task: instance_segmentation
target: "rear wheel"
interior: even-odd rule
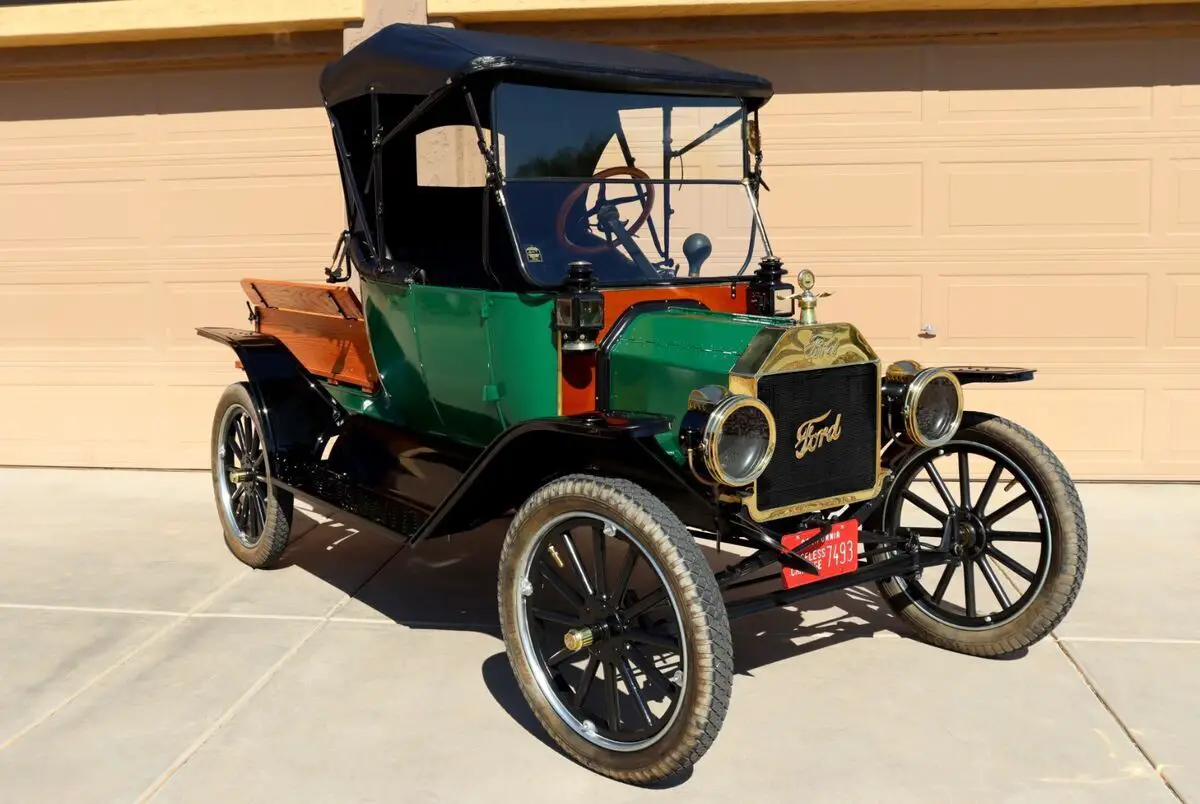
[[[267,568],[276,563],[287,546],[290,535],[294,501],[290,494],[277,490],[272,483],[271,467],[261,422],[252,398],[245,384],[239,383],[228,387],[219,401],[214,418],[211,440],[211,459],[214,494],[227,546],[240,561],[255,568]]]
[[[946,445],[916,453],[900,466],[883,512],[883,528],[888,534],[917,536],[922,550],[950,550],[953,559],[947,565],[928,568],[921,577],[909,576],[885,579],[878,586],[895,612],[924,640],[954,651],[983,656],[1001,656],[1019,651],[1046,637],[1069,611],[1083,582],[1088,542],[1082,505],[1068,473],[1048,447],[1025,429],[1003,418],[969,413],[956,437]]]
[[[642,488],[626,481],[579,475],[558,479],[539,490],[521,507],[509,529],[501,557],[499,603],[504,639],[519,687],[540,722],[569,756],[599,773],[624,781],[650,784],[693,765],[709,749],[723,722],[732,685],[732,647],[727,617],[713,573],[688,531],[668,508]]]

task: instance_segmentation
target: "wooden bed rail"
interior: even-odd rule
[[[240,284],[255,310],[255,330],[273,336],[283,342],[308,371],[336,383],[349,384],[372,393],[378,385],[378,371],[370,350],[362,305],[350,287],[323,284],[244,278]]]

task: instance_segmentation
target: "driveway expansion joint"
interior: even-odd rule
[[[1156,762],[1147,749],[1137,738],[1131,729],[1105,698],[1082,664],[1065,643],[1072,640],[1068,637],[1060,638],[1052,632],[1050,638],[1071,664],[1097,701],[1102,705],[1130,742],[1152,769],[1155,775],[1180,804],[1188,804],[1181,793],[1164,774],[1160,763]]]
[[[158,795],[175,775],[191,760],[216,733],[236,717],[249,703],[296,654],[333,619],[336,614],[340,611],[392,563],[404,549],[402,545],[353,591],[345,594],[323,615],[315,620],[314,626],[292,646],[270,667],[232,704],[212,723],[171,764],[137,799],[137,804],[150,801]],[[288,619],[309,619],[300,617]]]
[[[195,604],[186,612],[177,614],[160,612],[163,616],[171,616],[175,618],[137,645],[108,667],[91,678],[79,688],[0,744],[0,752],[4,751],[49,720],[65,708],[164,637],[192,618],[195,613],[208,605],[220,595],[248,576],[249,573],[238,573],[223,583]],[[85,612],[90,610],[79,607],[45,606],[37,608],[68,611]],[[8,608],[34,608],[14,604]]]

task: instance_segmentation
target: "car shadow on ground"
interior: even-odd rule
[[[408,628],[476,631],[500,638],[497,599],[497,569],[507,520],[497,521],[476,531],[426,541],[415,547],[399,548],[399,543],[384,533],[350,529],[318,510],[315,516],[324,520],[315,525],[298,515],[292,543],[282,558],[282,567],[294,566],[345,592],[386,619]],[[854,640],[884,633],[907,636],[904,626],[889,610],[872,583],[810,598],[795,606],[772,609],[731,622],[736,675],[749,676],[762,667]],[[521,695],[502,645],[498,651],[484,661],[481,670],[483,681],[499,705],[535,738],[557,751]],[[740,556],[701,544],[711,566],[718,570]],[[745,592],[754,595],[780,588],[777,578]]]

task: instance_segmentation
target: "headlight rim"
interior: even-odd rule
[[[773,456],[777,439],[776,422],[767,405],[756,397],[743,394],[729,394],[714,406],[706,419],[702,433],[701,448],[706,468],[711,476],[720,484],[736,488],[750,486],[764,472]],[[746,477],[731,477],[723,469],[720,462],[720,437],[725,423],[732,414],[745,407],[753,407],[762,413],[767,423],[768,431],[767,447]]]
[[[952,371],[943,367],[929,367],[922,369],[914,376],[905,389],[902,408],[902,418],[906,434],[916,445],[927,448],[942,446],[953,439],[961,425],[965,404],[962,385]],[[948,379],[955,391],[956,407],[953,423],[944,437],[936,439],[928,439],[920,432],[916,419],[921,396],[931,383],[938,378]]]

